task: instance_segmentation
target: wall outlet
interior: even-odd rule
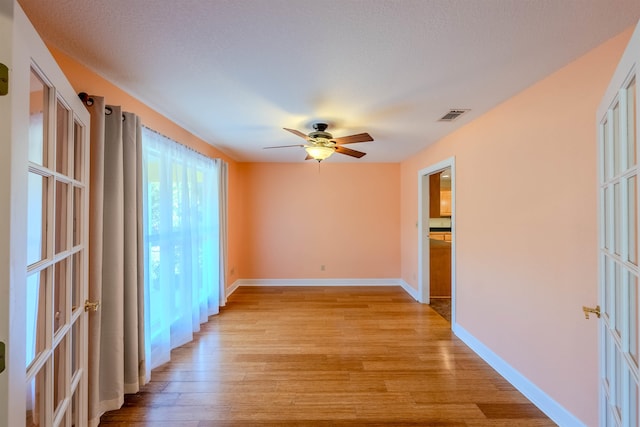
[[[236,275],[235,274],[235,267],[232,267],[230,270],[230,276]]]
[[[321,271],[325,271],[326,270],[326,266],[325,265],[321,265],[320,268]]]

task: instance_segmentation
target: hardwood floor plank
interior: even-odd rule
[[[530,403],[478,403],[479,409],[484,413],[486,417],[492,419],[496,418],[505,419],[532,418],[546,418],[546,416],[534,405]]]
[[[545,427],[556,425],[451,333],[450,324],[428,306],[418,304],[399,287],[241,287],[230,297],[227,305],[196,334],[194,341],[172,351],[172,361],[154,370],[150,381],[139,394],[127,395],[123,408],[102,415],[101,427],[224,427],[236,426],[275,427],[313,426],[350,427],[356,426],[511,427]]]

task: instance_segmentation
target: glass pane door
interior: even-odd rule
[[[28,234],[27,251],[28,255],[25,322],[26,326],[26,425],[36,427],[81,426],[78,403],[86,404],[83,391],[85,370],[81,367],[86,353],[86,316],[80,302],[86,298],[86,232],[85,227],[87,207],[86,184],[86,127],[76,116],[63,97],[35,64],[31,70],[31,87],[29,128]]]
[[[609,104],[599,124],[600,203],[600,303],[602,311],[601,332],[601,359],[600,378],[602,403],[601,424],[607,426],[638,426],[638,359],[639,306],[638,279],[640,272],[638,265],[638,189],[636,79],[632,74],[610,100],[603,100]]]

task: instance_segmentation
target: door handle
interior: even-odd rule
[[[99,301],[93,302],[86,300],[84,306],[84,311],[86,312],[91,311],[95,312],[97,311],[100,304],[100,302]]]
[[[598,319],[599,317],[600,319],[601,315],[600,306],[598,305],[594,308],[592,308],[584,306],[583,305],[582,309],[585,315],[585,319],[589,319],[589,314],[592,313],[596,315]]]
[[[0,342],[0,373],[4,371],[5,369],[5,343],[1,341]]]
[[[8,67],[4,64],[0,63],[0,96],[4,96],[8,94],[9,86],[9,72]]]

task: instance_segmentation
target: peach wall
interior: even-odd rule
[[[48,46],[60,67],[76,92],[83,92],[104,97],[107,104],[121,105],[125,111],[131,111],[140,116],[143,124],[211,158],[223,158],[229,166],[228,225],[228,265],[235,265],[240,252],[241,240],[237,237],[242,225],[237,221],[241,207],[237,196],[241,193],[237,170],[237,162],[206,142],[179,126],[144,103],[129,94],[55,48]],[[232,275],[228,266],[226,285],[228,287],[236,280],[235,271]]]
[[[243,205],[246,213],[245,222],[242,278],[278,279],[313,278],[398,278],[400,274],[400,197],[398,191],[400,184],[400,164],[334,163],[327,161],[318,166],[316,162],[292,163],[242,163],[240,168],[244,181]],[[321,271],[320,265],[325,265],[327,270]]]
[[[581,305],[595,305],[597,301],[597,198],[595,111],[631,33],[630,29],[614,38],[492,110],[478,119],[401,164],[401,224],[402,278],[417,289],[416,275],[418,267],[417,205],[418,171],[451,156],[456,156],[456,231],[457,323],[588,426],[598,424],[598,372],[597,321],[585,321]]]

